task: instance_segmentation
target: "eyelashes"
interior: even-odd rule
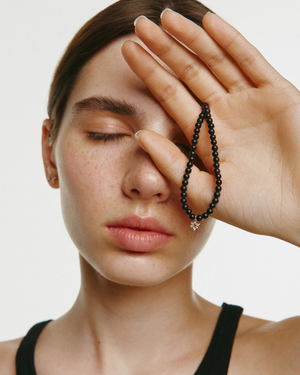
[[[114,141],[118,141],[127,136],[126,134],[118,133],[95,133],[91,132],[88,134],[88,138],[94,141],[100,141],[105,142]],[[176,144],[176,145],[180,150],[181,152],[187,156],[189,155],[190,150],[190,146],[188,145],[180,144]]]
[[[95,141],[101,141],[105,142],[112,141],[116,141],[120,140],[127,135],[119,133],[89,133],[88,138]]]

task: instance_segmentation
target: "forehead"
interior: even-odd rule
[[[125,62],[121,53],[121,46],[124,40],[129,39],[138,40],[134,34],[126,37],[120,38],[114,41],[100,51],[88,61],[82,69],[77,80],[74,88],[68,101],[73,103],[80,100],[97,95],[102,94],[106,96],[127,96],[129,90],[134,91],[146,91],[147,89],[145,85],[138,79]]]
[[[87,62],[80,72],[67,104],[66,113],[71,109],[73,104],[84,99],[98,95],[102,95],[126,100],[130,99],[135,102],[142,104],[144,99],[154,99],[148,89],[143,83],[131,70],[123,58],[121,51],[121,46],[125,40],[130,39],[140,44],[167,70],[171,73],[174,74],[164,63],[151,53],[143,43],[137,38],[135,34],[130,34],[115,40],[101,50]]]

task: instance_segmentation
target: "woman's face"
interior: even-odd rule
[[[150,129],[163,135],[179,145],[189,145],[180,128],[168,115],[158,103],[145,86],[132,72],[121,55],[121,43],[129,37],[118,39],[102,50],[85,65],[70,96],[58,136],[53,148],[52,157],[57,168],[64,220],[67,228],[82,257],[101,275],[107,279],[121,284],[147,286],[158,284],[172,277],[190,265],[205,243],[213,227],[213,219],[202,222],[200,229],[194,232],[190,227],[190,220],[181,207],[179,189],[174,187],[159,171],[149,156],[139,145],[134,136],[137,131],[143,129]]]

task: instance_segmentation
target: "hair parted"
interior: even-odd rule
[[[161,27],[160,16],[164,9],[170,8],[186,17],[202,27],[202,18],[210,10],[196,0],[119,0],[96,15],[85,24],[77,33],[72,40],[67,48],[56,69],[51,86],[48,103],[48,115],[52,124],[49,136],[49,143],[55,142],[64,113],[67,102],[80,72],[84,65],[98,52],[104,47],[114,40],[124,35],[134,33],[134,21],[139,15],[144,15]]]

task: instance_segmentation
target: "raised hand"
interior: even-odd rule
[[[202,19],[206,31],[177,13],[167,10],[162,14],[162,26],[167,32],[144,17],[140,17],[136,23],[136,34],[150,50],[174,72],[176,76],[166,69],[137,43],[130,41],[125,42],[122,49],[124,57],[131,68],[146,85],[163,107],[182,129],[188,139],[192,139],[195,122],[201,110],[199,101],[208,103],[211,109],[218,143],[223,187],[220,201],[214,211],[213,217],[251,232],[277,237],[300,246],[300,93],[291,83],[284,79],[242,35],[216,15],[209,13]],[[187,159],[174,144],[160,135],[144,129],[139,134],[140,141],[162,173],[179,188],[185,168]],[[196,214],[205,211],[213,196],[214,186],[213,165],[210,142],[206,127],[203,125],[198,143],[197,152],[209,172],[201,171],[194,166],[188,186],[188,199]]]

